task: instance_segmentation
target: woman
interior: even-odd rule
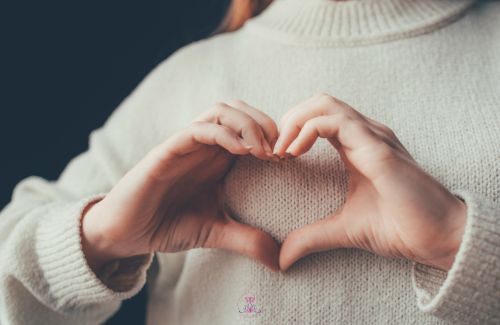
[[[220,34],[181,49],[154,70],[102,127],[91,135],[89,150],[72,160],[56,183],[33,177],[20,183],[0,219],[2,265],[0,324],[100,324],[117,310],[121,301],[136,294],[148,279],[148,324],[408,324],[500,324],[500,99],[498,90],[500,86],[500,3],[468,0],[381,0],[377,1],[275,0],[259,15],[245,20],[268,4],[263,1],[234,1],[224,27],[235,32]]]

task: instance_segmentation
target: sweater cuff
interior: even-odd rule
[[[418,263],[414,263],[412,276],[414,289],[417,295],[419,309],[441,318],[469,324],[500,324],[500,207],[489,200],[476,194],[461,190],[452,192],[467,204],[467,213],[465,229],[462,241],[451,269],[446,272]]]
[[[69,308],[104,302],[120,301],[129,298],[139,292],[145,283],[146,271],[152,261],[152,254],[135,257],[122,261],[111,263],[108,267],[104,279],[100,280],[88,265],[82,249],[81,238],[81,219],[83,211],[87,205],[102,199],[102,195],[88,198],[75,203],[58,205],[44,217],[39,222],[36,235],[36,250],[41,268],[48,285],[47,289],[55,305],[62,308]],[[107,286],[103,281],[117,286],[119,291],[113,290],[111,286]]]

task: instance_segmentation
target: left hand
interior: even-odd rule
[[[345,103],[327,94],[319,94],[291,109],[281,120],[279,137],[274,148],[274,153],[279,156],[289,155],[299,156],[307,152],[319,137],[327,139],[337,149],[349,173],[348,190],[344,206],[333,214],[289,233],[282,245],[279,260],[280,268],[285,271],[297,260],[311,253],[337,248],[360,248],[382,256],[404,258],[444,270],[450,269],[459,246],[465,225],[466,207],[464,203],[419,166],[389,128],[363,115]]]

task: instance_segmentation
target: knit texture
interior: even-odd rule
[[[487,203],[477,204],[479,202],[488,202],[474,194],[464,191],[457,191],[454,193],[468,203],[467,223],[462,245],[457,254],[453,268],[447,273],[417,263],[414,268],[413,281],[414,287],[418,295],[418,304],[422,310],[439,314],[446,318],[460,322],[467,319],[469,324],[483,324],[487,323],[500,324],[499,276],[490,276],[498,271],[498,258],[500,254],[500,248],[498,244],[500,223],[495,206]],[[470,320],[470,315],[474,315],[474,319]],[[471,264],[475,267],[467,267]]]
[[[236,32],[215,36],[184,47],[158,66],[118,108],[103,127],[91,133],[89,150],[72,160],[56,183],[33,177],[17,185],[11,203],[0,214],[0,324],[93,324],[102,322],[116,311],[122,300],[135,294],[148,279],[148,324],[498,324],[500,315],[500,64],[500,2],[460,0],[356,0],[341,2],[322,0],[278,0]],[[181,253],[139,257],[108,266],[107,276],[99,279],[90,270],[81,251],[80,224],[81,212],[88,203],[101,197],[152,148],[218,102],[242,99],[278,121],[290,108],[320,91],[340,98],[371,118],[389,126],[423,169],[465,201],[468,208],[466,229],[455,261],[449,273],[406,260],[389,259],[356,249],[340,249],[314,254],[299,261],[285,273],[272,273],[246,257],[216,249],[196,249]],[[342,206],[347,188],[347,174],[338,154],[328,142],[320,139],[306,155],[276,164],[247,156],[238,159],[224,181],[226,204],[236,220],[264,229],[280,242],[292,230],[322,218]]]

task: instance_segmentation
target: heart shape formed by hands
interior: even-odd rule
[[[82,223],[82,243],[84,252],[92,269],[97,270],[109,261],[152,252],[174,252],[200,247],[225,249],[251,257],[273,270],[286,270],[296,261],[310,253],[343,247],[360,248],[385,256],[406,258],[446,270],[450,267],[460,244],[465,222],[466,208],[464,202],[450,192],[421,168],[388,127],[363,115],[347,104],[327,94],[319,94],[292,108],[281,119],[279,128],[269,116],[241,101],[216,104],[215,108],[204,113],[191,125],[172,136],[156,147],[121,179],[103,199],[86,210]],[[319,137],[327,139],[338,152],[348,172],[348,190],[344,206],[331,215],[292,231],[287,235],[281,247],[264,231],[239,222],[230,217],[223,204],[222,184],[237,156],[250,154],[258,158],[276,161],[288,156],[296,157],[307,153]]]

